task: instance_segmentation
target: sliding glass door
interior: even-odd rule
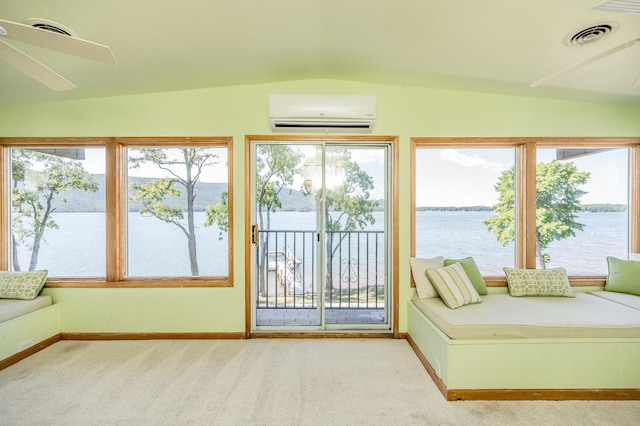
[[[251,143],[251,256],[252,330],[287,331],[298,330],[389,330],[390,270],[390,215],[388,211],[390,186],[389,143],[303,142],[256,141]]]

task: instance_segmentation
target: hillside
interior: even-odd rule
[[[100,212],[105,210],[104,204],[105,194],[105,175],[94,175],[94,180],[99,186],[98,191],[88,193],[84,191],[74,190],[56,196],[53,204],[57,212]],[[214,205],[220,201],[222,192],[227,190],[227,185],[223,183],[199,183],[196,188],[195,211],[204,211],[208,205]],[[290,189],[281,191],[282,211],[310,211],[313,207],[314,199],[304,195],[301,191]],[[184,206],[186,202],[184,196],[177,198],[167,198],[166,202],[173,208]],[[129,211],[138,211],[141,203],[136,202],[129,205]],[[153,180],[149,178],[136,178],[136,180],[145,183]]]
[[[106,209],[104,205],[105,195],[105,175],[94,175],[94,181],[100,186],[96,192],[87,192],[79,190],[72,190],[58,195],[52,200],[57,212],[102,212]],[[315,197],[305,195],[302,191],[292,188],[285,188],[280,194],[281,206],[280,211],[312,211],[315,207]],[[204,211],[208,205],[215,205],[221,200],[221,194],[228,188],[225,183],[201,183],[196,186],[195,211]],[[177,208],[185,205],[185,200],[183,196],[179,198],[167,198],[166,203],[173,208]],[[129,211],[137,211],[140,207],[140,202],[129,205]],[[384,207],[384,199],[378,200],[378,206],[375,210],[381,211]],[[135,178],[135,180],[145,183],[151,181],[151,178]]]
[[[105,194],[105,179],[104,175],[94,175],[94,181],[100,186],[97,192],[88,192],[77,190],[69,191],[56,197],[53,203],[58,212],[100,212],[105,210],[104,204]],[[227,190],[227,185],[223,183],[199,183],[196,188],[195,211],[204,211],[208,205],[216,204],[220,201],[222,192]],[[166,201],[171,207],[177,207],[185,205],[185,198],[183,196],[179,198],[168,197]],[[133,203],[129,205],[129,211],[137,211],[140,207],[140,203]],[[148,182],[153,179],[148,178],[136,178],[137,181]]]

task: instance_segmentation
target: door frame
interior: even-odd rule
[[[389,276],[391,282],[389,287],[392,298],[389,308],[390,312],[391,332],[395,338],[400,337],[398,330],[399,306],[399,182],[399,138],[395,136],[359,136],[315,135],[273,135],[246,135],[244,147],[245,184],[244,189],[245,217],[244,224],[245,288],[245,337],[249,338],[256,335],[251,329],[252,314],[251,301],[252,294],[251,287],[251,250],[253,246],[251,242],[251,193],[251,143],[256,142],[299,142],[320,143],[327,142],[332,143],[339,142],[347,144],[352,144],[377,142],[391,144],[391,156],[390,161],[392,180],[390,187],[392,191],[392,207],[389,211],[392,215],[391,235],[391,270]],[[288,335],[318,337],[324,335],[332,337],[363,337],[363,335],[374,335],[378,336],[387,334],[369,331],[348,331],[333,332],[325,330],[321,331],[302,330],[297,332],[260,333],[260,336],[267,337],[275,335],[282,337]]]

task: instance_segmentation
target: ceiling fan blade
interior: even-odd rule
[[[82,39],[27,25],[10,21],[0,19],[0,28],[4,29],[6,33],[5,37],[45,48],[107,64],[116,65],[116,59],[111,49],[107,46]]]
[[[28,55],[1,40],[0,41],[0,58],[18,69],[29,76],[55,91],[64,91],[74,89],[78,87],[48,67],[34,59]]]
[[[592,63],[599,60],[618,52],[622,50],[633,46],[640,43],[640,37],[605,51],[599,54],[589,58],[581,62],[577,63],[565,68],[555,72],[541,79],[531,83],[531,87],[537,87],[546,84],[550,80],[568,72]]]

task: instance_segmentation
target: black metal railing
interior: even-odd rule
[[[312,308],[317,306],[319,285],[323,285],[325,289],[325,307],[330,308],[368,309],[384,307],[386,273],[384,235],[384,231],[327,231],[325,243],[322,249],[327,273],[325,282],[318,282],[317,270],[318,254],[318,233],[314,231],[261,230],[257,250],[257,308]]]

